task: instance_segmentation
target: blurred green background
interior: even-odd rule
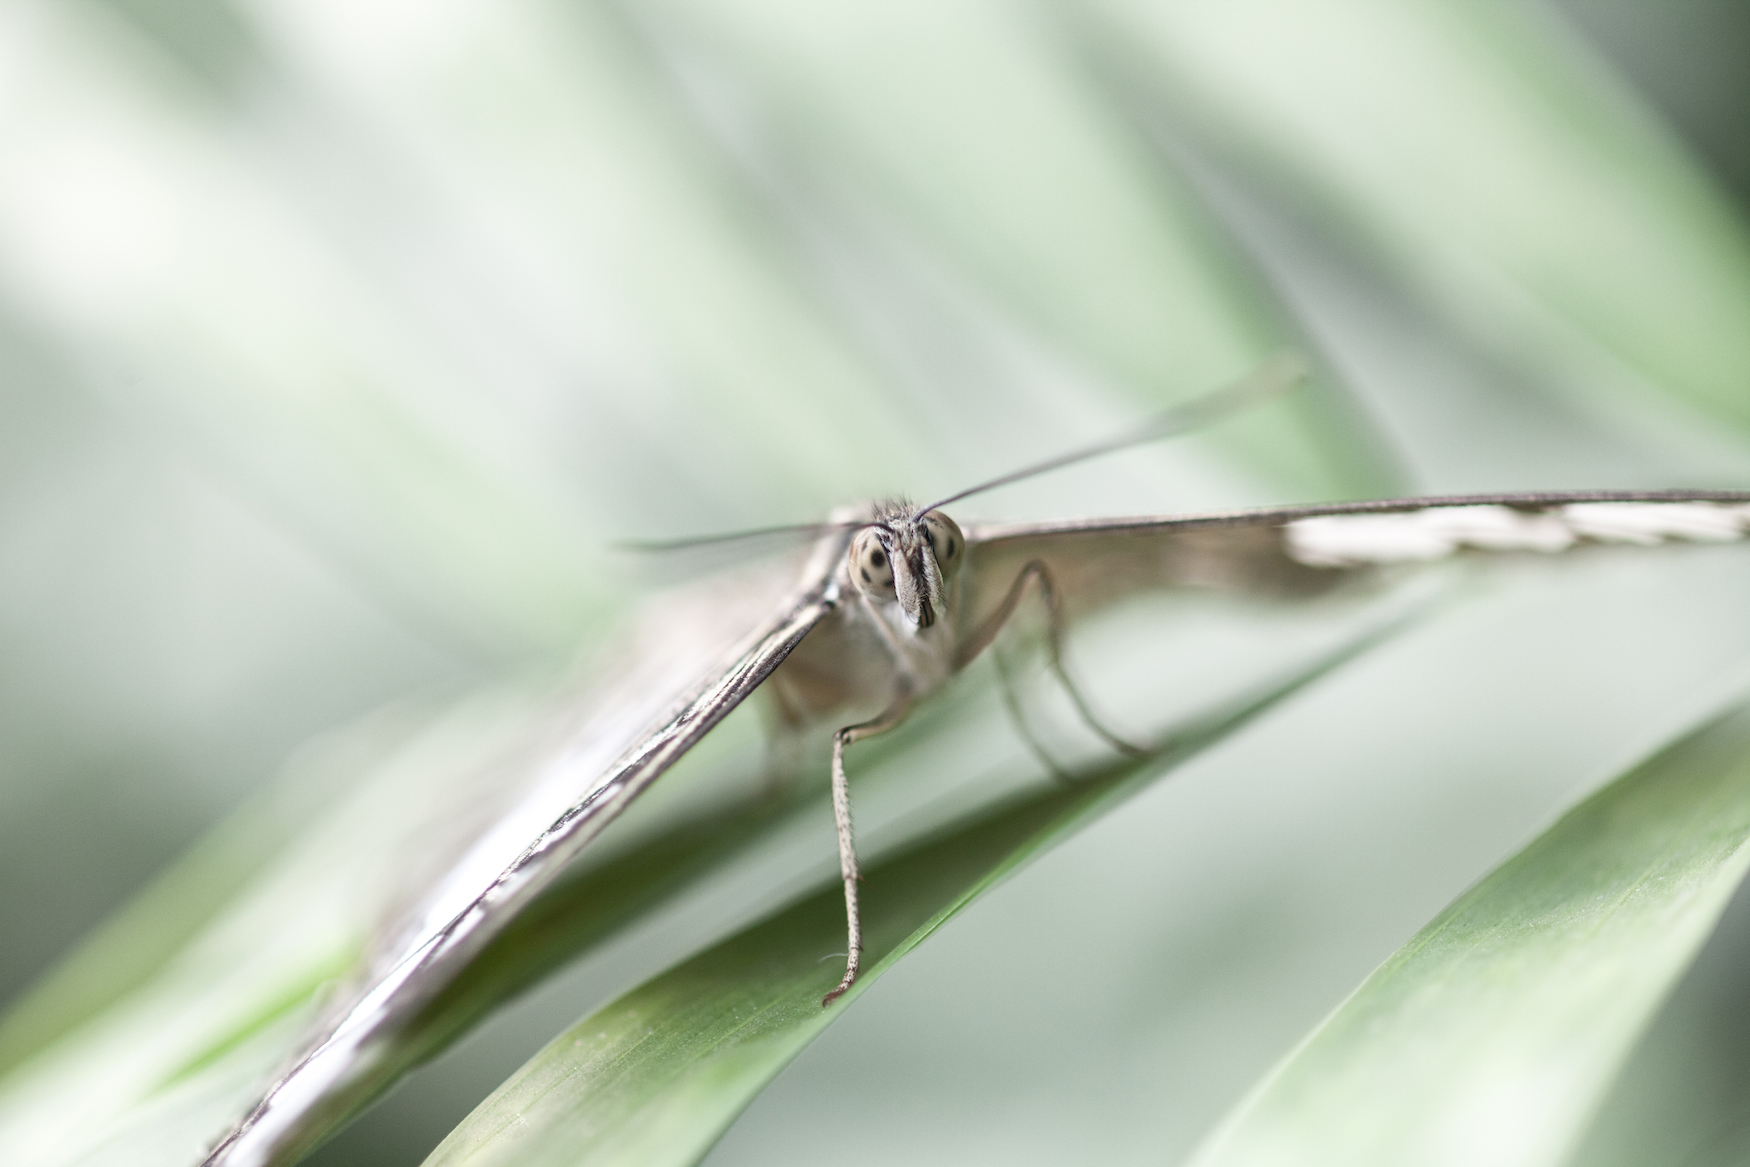
[[[806,520],[849,498],[945,492],[1217,384],[1288,342],[1312,352],[1321,372],[1307,400],[1246,427],[981,500],[974,513],[1015,518],[1196,508],[1426,490],[1750,484],[1750,9],[1731,2],[1279,6],[695,3],[8,2],[0,5],[0,1001],[18,998],[112,910],[334,730],[387,705],[411,710],[494,682],[555,677],[644,586],[610,541]],[[712,1161],[1176,1159],[1305,1027],[1450,898],[1736,667],[1750,638],[1743,569],[1725,559],[1535,580],[1364,675],[1031,869],[905,964],[796,1065],[714,1152]],[[1685,1163],[1741,1154],[1750,906],[1738,905],[1642,1050],[1583,1158],[1651,1162],[1683,1127]],[[413,1163],[535,1047],[633,974],[612,966],[575,973],[516,1005],[317,1154],[317,1163]],[[1233,776],[1316,755],[1286,801],[1262,811]],[[1138,916],[1089,917],[1089,899],[1157,905]],[[997,960],[1002,985],[968,994],[964,970]]]

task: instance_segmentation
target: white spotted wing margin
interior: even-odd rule
[[[1167,587],[1210,588],[1291,599],[1316,595],[1349,578],[1378,569],[1470,554],[1554,554],[1590,546],[1732,542],[1750,536],[1750,491],[1713,490],[1529,492],[1401,498],[1192,515],[1127,517],[1009,524],[966,524],[969,584],[961,602],[973,621],[994,610],[1014,573],[1031,561],[1043,564],[1056,581],[1067,618],[1144,590]]]
[[[485,832],[421,903],[417,922],[374,962],[369,978],[306,1046],[306,1052],[207,1155],[205,1167],[261,1167],[294,1161],[379,1090],[369,1073],[382,1053],[540,891],[549,886],[596,835],[758,687],[837,603],[836,569],[844,539],[836,535],[820,542],[795,586],[758,621],[748,622],[712,656],[691,655],[690,682],[667,692],[633,694],[632,708],[660,711],[625,733],[608,733],[611,763],[579,766],[580,759],[603,758],[602,738],[561,744],[530,765],[542,770],[530,796]],[[628,703],[607,701],[623,728]],[[520,840],[520,850],[504,851],[506,837]],[[544,818],[527,830],[531,813]],[[580,730],[587,736],[593,723],[586,720]],[[558,809],[542,811],[543,800]]]

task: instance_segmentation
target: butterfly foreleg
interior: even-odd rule
[[[1061,598],[1047,565],[1041,560],[1031,560],[1021,569],[996,609],[957,650],[954,663],[956,672],[992,645],[1003,628],[1016,613],[1031,584],[1037,588],[1044,603],[1047,618],[1046,641],[1048,666],[1085,724],[1112,747],[1129,756],[1140,756],[1147,751],[1114,733],[1101,722],[1068,672],[1064,662],[1065,621]],[[1000,653],[994,654],[1004,693],[1005,704],[1024,740],[1057,779],[1067,780],[1067,775],[1045,750],[1024,718],[1009,670]]]
[[[901,723],[911,708],[912,698],[909,692],[902,692],[899,698],[885,711],[874,719],[840,729],[834,734],[832,764],[832,796],[846,906],[848,945],[846,969],[841,982],[822,999],[822,1006],[828,1005],[848,990],[858,977],[862,947],[858,891],[859,872],[854,845],[847,776],[844,764],[844,753],[848,746],[856,741],[885,732]]]

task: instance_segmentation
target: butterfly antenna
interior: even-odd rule
[[[690,549],[774,536],[795,535],[818,535],[868,525],[862,521],[845,521],[774,526],[708,535],[659,540],[618,540],[611,545],[617,549],[645,553],[657,553]]]
[[[1126,448],[1197,430],[1282,394],[1296,387],[1308,374],[1305,365],[1297,355],[1284,352],[1234,382],[1205,395],[1169,409],[1145,423],[1114,438],[1037,463],[967,488],[916,510],[913,518],[967,497]]]

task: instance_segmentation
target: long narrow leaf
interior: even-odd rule
[[[1750,709],[1740,708],[1680,740],[1589,799],[1451,906],[1379,969],[1245,1101],[1193,1160],[1196,1167],[1278,1164],[1477,1164],[1542,1167],[1563,1162],[1639,1034],[1711,930],[1750,862]]]
[[[780,914],[729,939],[619,999],[559,1036],[475,1111],[432,1155],[427,1167],[593,1163],[683,1164],[696,1162],[765,1085],[842,1011],[843,1004],[823,1009],[820,999],[840,975],[844,924],[842,892],[835,881]],[[1051,788],[982,814],[866,872],[863,913],[867,970],[844,1000],[847,1004],[937,928],[1017,867],[1187,758],[1218,742],[1385,635],[1379,632],[1349,645],[1270,690],[1184,730],[1147,758],[1104,766],[1067,789]]]

